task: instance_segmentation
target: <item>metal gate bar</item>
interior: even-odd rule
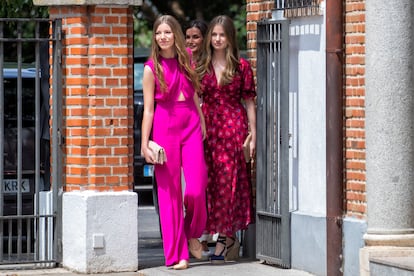
[[[288,132],[289,120],[289,95],[288,91],[289,69],[288,63],[289,45],[288,21],[282,20],[280,21],[262,21],[258,23],[257,30],[257,77],[258,94],[257,107],[257,129],[262,130],[257,133],[258,148],[257,157],[257,221],[256,258],[290,269],[290,224],[289,201],[289,136]]]
[[[0,269],[8,269],[11,265],[15,269],[22,265],[26,268],[31,265],[35,267],[54,266],[59,259],[59,254],[56,245],[61,236],[54,225],[60,218],[60,213],[58,193],[61,183],[59,175],[55,175],[50,186],[49,147],[50,142],[49,133],[49,71],[51,66],[54,74],[52,78],[53,84],[60,81],[60,61],[55,56],[49,57],[49,49],[53,53],[61,51],[60,39],[61,25],[61,20],[37,19],[0,19],[0,185]],[[28,65],[24,61],[25,56],[34,54],[34,62]],[[45,205],[53,205],[46,213],[43,209]],[[49,240],[54,242],[54,251],[48,245]],[[62,90],[54,89],[54,95],[60,95]],[[54,143],[52,150],[57,152],[58,143]],[[61,116],[52,116],[52,123],[56,120]],[[46,49],[43,53],[41,45],[46,45]],[[53,194],[52,198],[44,194]],[[62,172],[56,168],[57,173]],[[48,34],[52,29],[52,35]]]

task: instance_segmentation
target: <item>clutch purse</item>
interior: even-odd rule
[[[250,162],[250,147],[251,137],[251,133],[249,133],[245,140],[243,144],[243,152],[245,159],[246,163]]]
[[[152,151],[154,156],[154,160],[156,164],[162,164],[167,161],[167,159],[165,151],[163,147],[159,145],[155,142],[151,140],[150,140],[148,145],[151,150]]]

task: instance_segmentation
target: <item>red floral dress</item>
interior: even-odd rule
[[[236,231],[246,229],[248,225],[254,221],[254,215],[252,205],[252,199],[251,175],[243,155],[242,145],[248,133],[248,123],[247,114],[241,100],[254,98],[256,94],[252,69],[247,61],[241,58],[238,70],[231,83],[223,86],[219,86],[213,70],[204,76],[201,82],[203,93],[203,101],[202,110],[205,117],[207,132],[207,140],[205,147],[206,161],[208,165],[208,178],[207,197],[208,213],[207,230],[213,233],[221,233],[232,236]]]

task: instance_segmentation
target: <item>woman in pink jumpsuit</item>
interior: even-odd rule
[[[198,239],[205,228],[207,215],[205,194],[207,182],[207,167],[204,159],[203,136],[205,136],[205,125],[199,102],[199,98],[196,92],[199,88],[197,76],[191,66],[191,51],[186,49],[184,37],[180,26],[176,19],[168,15],[160,16],[155,22],[153,28],[152,51],[149,60],[145,63],[143,81],[144,107],[141,148],[147,162],[154,163],[154,156],[148,145],[152,128],[152,139],[165,149],[167,160],[164,164],[155,164],[155,175],[158,187],[159,210],[166,266],[171,266],[175,269],[187,269],[189,260],[189,251],[197,258],[201,258],[202,247]],[[183,199],[181,181],[181,166],[184,174],[186,186]]]

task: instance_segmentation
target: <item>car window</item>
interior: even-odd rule
[[[14,175],[17,169],[18,122],[18,99],[17,95],[18,91],[18,83],[17,81],[18,73],[17,69],[3,69],[4,105],[4,169],[7,174]],[[21,70],[21,85],[22,91],[21,100],[22,122],[21,137],[23,158],[22,159],[22,169],[25,171],[33,171],[35,162],[35,106],[35,71],[28,69]]]
[[[144,63],[139,62],[137,63],[138,62],[134,63],[134,91],[140,90],[144,89],[142,87],[142,80],[144,67]]]
[[[26,78],[22,78],[22,112],[23,126],[34,126],[35,117],[35,79]],[[17,78],[11,78],[9,79],[4,79],[4,102],[5,100],[4,111],[5,121],[12,126],[17,122]]]

